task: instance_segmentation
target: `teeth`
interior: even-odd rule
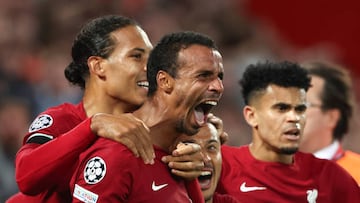
[[[216,106],[217,104],[217,102],[215,101],[206,101],[205,104],[212,105],[212,106]]]
[[[149,86],[149,82],[147,81],[140,81],[142,82],[137,82],[138,87],[139,86],[148,87]]]
[[[209,171],[202,171],[200,175],[202,176],[211,175],[211,172]]]

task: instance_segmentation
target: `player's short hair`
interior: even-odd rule
[[[178,55],[180,51],[187,48],[192,45],[201,45],[218,50],[213,40],[207,36],[202,34],[190,31],[182,31],[184,32],[171,33],[163,36],[159,43],[156,45],[150,54],[147,65],[147,76],[149,83],[149,89],[148,94],[149,96],[153,95],[157,88],[156,74],[161,70],[166,71],[170,75],[175,78],[177,74],[178,69],[181,65],[180,61],[178,61]]]
[[[248,105],[250,101],[255,94],[263,91],[270,85],[275,85],[283,87],[296,87],[307,91],[310,86],[310,82],[311,80],[306,69],[305,69],[298,64],[293,62],[286,61],[280,62],[274,62],[266,61],[266,62],[248,65],[239,83],[242,88],[242,93],[245,104]]]

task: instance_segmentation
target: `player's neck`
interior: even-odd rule
[[[83,103],[85,111],[88,117],[89,117],[97,113],[106,113],[114,115],[118,115],[131,112],[137,108],[134,106],[128,106],[130,105],[123,102],[121,102],[117,101],[111,98],[94,96],[90,95],[84,95],[83,99]]]
[[[288,164],[292,164],[293,162],[293,154],[290,154],[290,155],[277,152],[269,148],[262,145],[252,143],[249,145],[249,149],[251,154],[255,159],[266,162],[274,162]]]
[[[149,99],[137,110],[134,113],[135,116],[144,121],[144,122],[150,129],[150,135],[152,139],[154,145],[155,145],[168,152],[169,152],[169,149],[179,134],[176,130],[176,126],[179,120],[178,116],[173,113],[172,109],[167,106],[162,102],[159,102]]]
[[[176,133],[175,127],[173,123],[162,122],[150,127],[150,134],[153,144],[157,146],[170,154],[175,148],[174,147],[174,142],[175,144],[177,137],[181,135],[177,131]]]

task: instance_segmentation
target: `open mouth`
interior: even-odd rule
[[[205,190],[210,188],[211,187],[211,183],[212,175],[213,175],[211,171],[203,171],[199,177],[198,178],[199,183],[202,190]]]
[[[204,125],[207,121],[207,117],[210,112],[212,108],[218,104],[218,101],[213,100],[209,100],[202,103],[195,107],[195,116],[197,124],[200,126]]]
[[[300,134],[300,130],[298,129],[292,129],[290,130],[285,132],[286,135],[294,136],[298,136]]]
[[[137,81],[137,85],[140,87],[149,89],[148,88],[149,86],[149,82],[147,81],[140,81],[138,83]]]
[[[300,137],[300,130],[296,128],[295,129],[291,129],[285,132],[284,134],[287,140],[294,141],[298,141]]]

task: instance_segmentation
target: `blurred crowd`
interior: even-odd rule
[[[134,18],[141,24],[154,44],[158,41],[163,34],[181,30],[192,30],[207,34],[216,41],[223,55],[225,70],[224,84],[225,92],[220,104],[214,113],[223,119],[225,129],[230,136],[229,145],[240,145],[249,143],[251,138],[249,128],[244,122],[242,114],[242,104],[238,81],[246,65],[262,60],[280,60],[284,59],[305,61],[313,59],[330,60],[336,60],[335,53],[321,47],[310,50],[297,50],[279,36],[271,26],[264,24],[249,16],[244,5],[248,2],[244,0],[195,0],[99,0],[38,0],[18,1],[0,0],[0,136],[0,202],[4,201],[9,195],[17,191],[14,179],[14,161],[16,152],[21,144],[22,139],[35,115],[49,107],[65,102],[77,103],[81,97],[82,92],[77,88],[70,85],[64,77],[63,71],[70,61],[70,56],[72,41],[82,25],[90,19],[105,14],[118,14]],[[345,141],[345,147],[360,152],[359,137],[356,133],[354,128],[358,123],[358,118],[354,118],[351,130]],[[354,81],[358,81],[358,76],[354,75]]]

